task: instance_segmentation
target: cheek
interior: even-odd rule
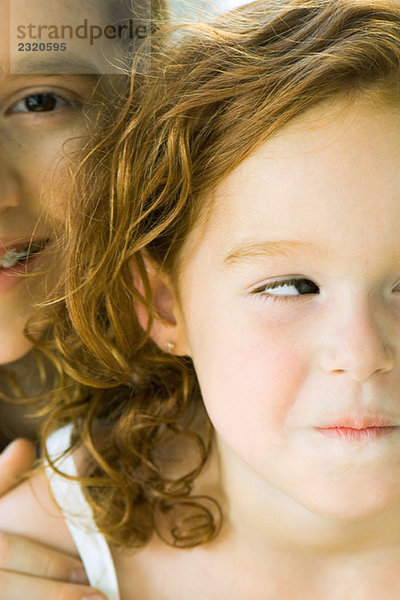
[[[46,215],[50,216],[53,221],[53,225],[60,223],[64,223],[67,211],[67,203],[70,198],[70,194],[72,190],[72,175],[64,160],[59,161],[53,161],[53,165],[44,169],[45,174],[39,194],[41,208]]]
[[[79,154],[84,142],[82,138],[68,141],[72,136],[82,132],[74,132],[72,128],[61,128],[53,132],[48,131],[42,135],[33,136],[32,132],[27,133],[27,141],[17,154],[15,164],[24,187],[24,197],[32,203],[36,204],[39,209],[59,221],[63,220],[66,209],[66,203],[70,193],[72,176],[79,161]]]
[[[196,306],[192,312],[191,345],[194,363],[200,384],[205,405],[214,426],[221,436],[239,439],[259,430],[270,433],[269,440],[283,431],[309,372],[311,349],[301,334],[301,327],[297,324],[294,332],[292,324],[267,318],[267,311],[256,311],[246,305],[240,310],[230,310],[225,306],[216,311],[214,304],[214,312],[200,307],[196,319]]]

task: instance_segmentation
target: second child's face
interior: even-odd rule
[[[390,106],[378,108],[360,100],[351,105],[339,101],[315,108],[294,121],[242,163],[216,189],[209,223],[200,231],[192,233],[190,252],[184,259],[180,291],[183,328],[188,354],[193,358],[205,405],[215,429],[222,458],[226,464],[240,464],[249,482],[272,486],[312,511],[331,518],[357,519],[383,511],[400,502],[400,281],[400,113]],[[379,421],[394,428],[372,429]],[[365,429],[353,435],[351,428]]]
[[[83,105],[95,86],[97,78],[91,75],[35,75],[33,71],[31,75],[10,74],[10,35],[9,2],[0,2],[0,250],[0,365],[20,359],[32,346],[24,334],[24,328],[35,304],[45,298],[47,277],[43,273],[58,261],[56,254],[45,257],[40,254],[41,248],[52,243],[54,220],[60,220],[70,187],[70,174],[64,157],[79,149],[87,130],[83,109]],[[19,55],[19,60],[24,61],[32,58],[28,51]],[[58,3],[54,3],[53,19],[57,22]],[[24,274],[35,270],[42,273],[29,278]],[[44,62],[49,58],[49,54],[44,52],[41,57]],[[29,256],[29,250],[38,252]]]

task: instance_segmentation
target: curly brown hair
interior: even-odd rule
[[[210,452],[211,437],[195,421],[203,402],[191,359],[169,355],[158,348],[149,333],[155,314],[145,261],[147,257],[174,278],[178,277],[183,244],[193,227],[205,213],[207,193],[252,152],[288,122],[316,104],[341,95],[367,93],[376,101],[399,100],[400,48],[400,4],[389,0],[260,0],[221,17],[214,23],[174,28],[157,35],[150,74],[133,76],[128,97],[118,106],[117,117],[97,139],[80,172],[79,202],[70,209],[66,251],[68,258],[65,296],[58,305],[56,324],[57,343],[70,383],[52,395],[44,436],[66,422],[73,421],[78,439],[91,457],[91,472],[81,480],[87,489],[98,526],[114,544],[142,546],[154,530],[176,547],[189,547],[210,541],[220,529],[220,512],[210,499],[193,496],[193,485]],[[191,446],[194,462],[189,471],[168,477],[169,442],[178,438]],[[150,324],[145,332],[133,308],[138,302],[146,307]],[[132,278],[132,264],[139,280]]]

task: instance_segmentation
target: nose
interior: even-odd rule
[[[354,380],[361,383],[367,381],[373,374],[390,372],[394,365],[395,349],[389,338],[394,339],[393,335],[395,324],[383,307],[379,309],[369,300],[354,302],[343,302],[344,306],[338,303],[333,311],[334,315],[329,321],[329,325],[323,334],[324,341],[320,357],[322,369],[326,372],[333,373],[345,373]]]
[[[12,165],[8,164],[8,161],[2,156],[3,152],[0,151],[0,213],[2,213],[8,209],[17,207],[21,201],[21,189],[17,172]]]

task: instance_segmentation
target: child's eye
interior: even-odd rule
[[[252,291],[252,294],[260,295],[269,299],[281,301],[292,300],[297,300],[300,296],[314,294],[319,294],[319,287],[309,279],[301,278],[291,278],[291,279],[275,281],[265,284]]]
[[[77,107],[78,103],[51,92],[36,92],[38,93],[33,93],[23,98],[9,109],[8,112],[13,114],[18,113],[47,113],[61,110],[67,107]]]

